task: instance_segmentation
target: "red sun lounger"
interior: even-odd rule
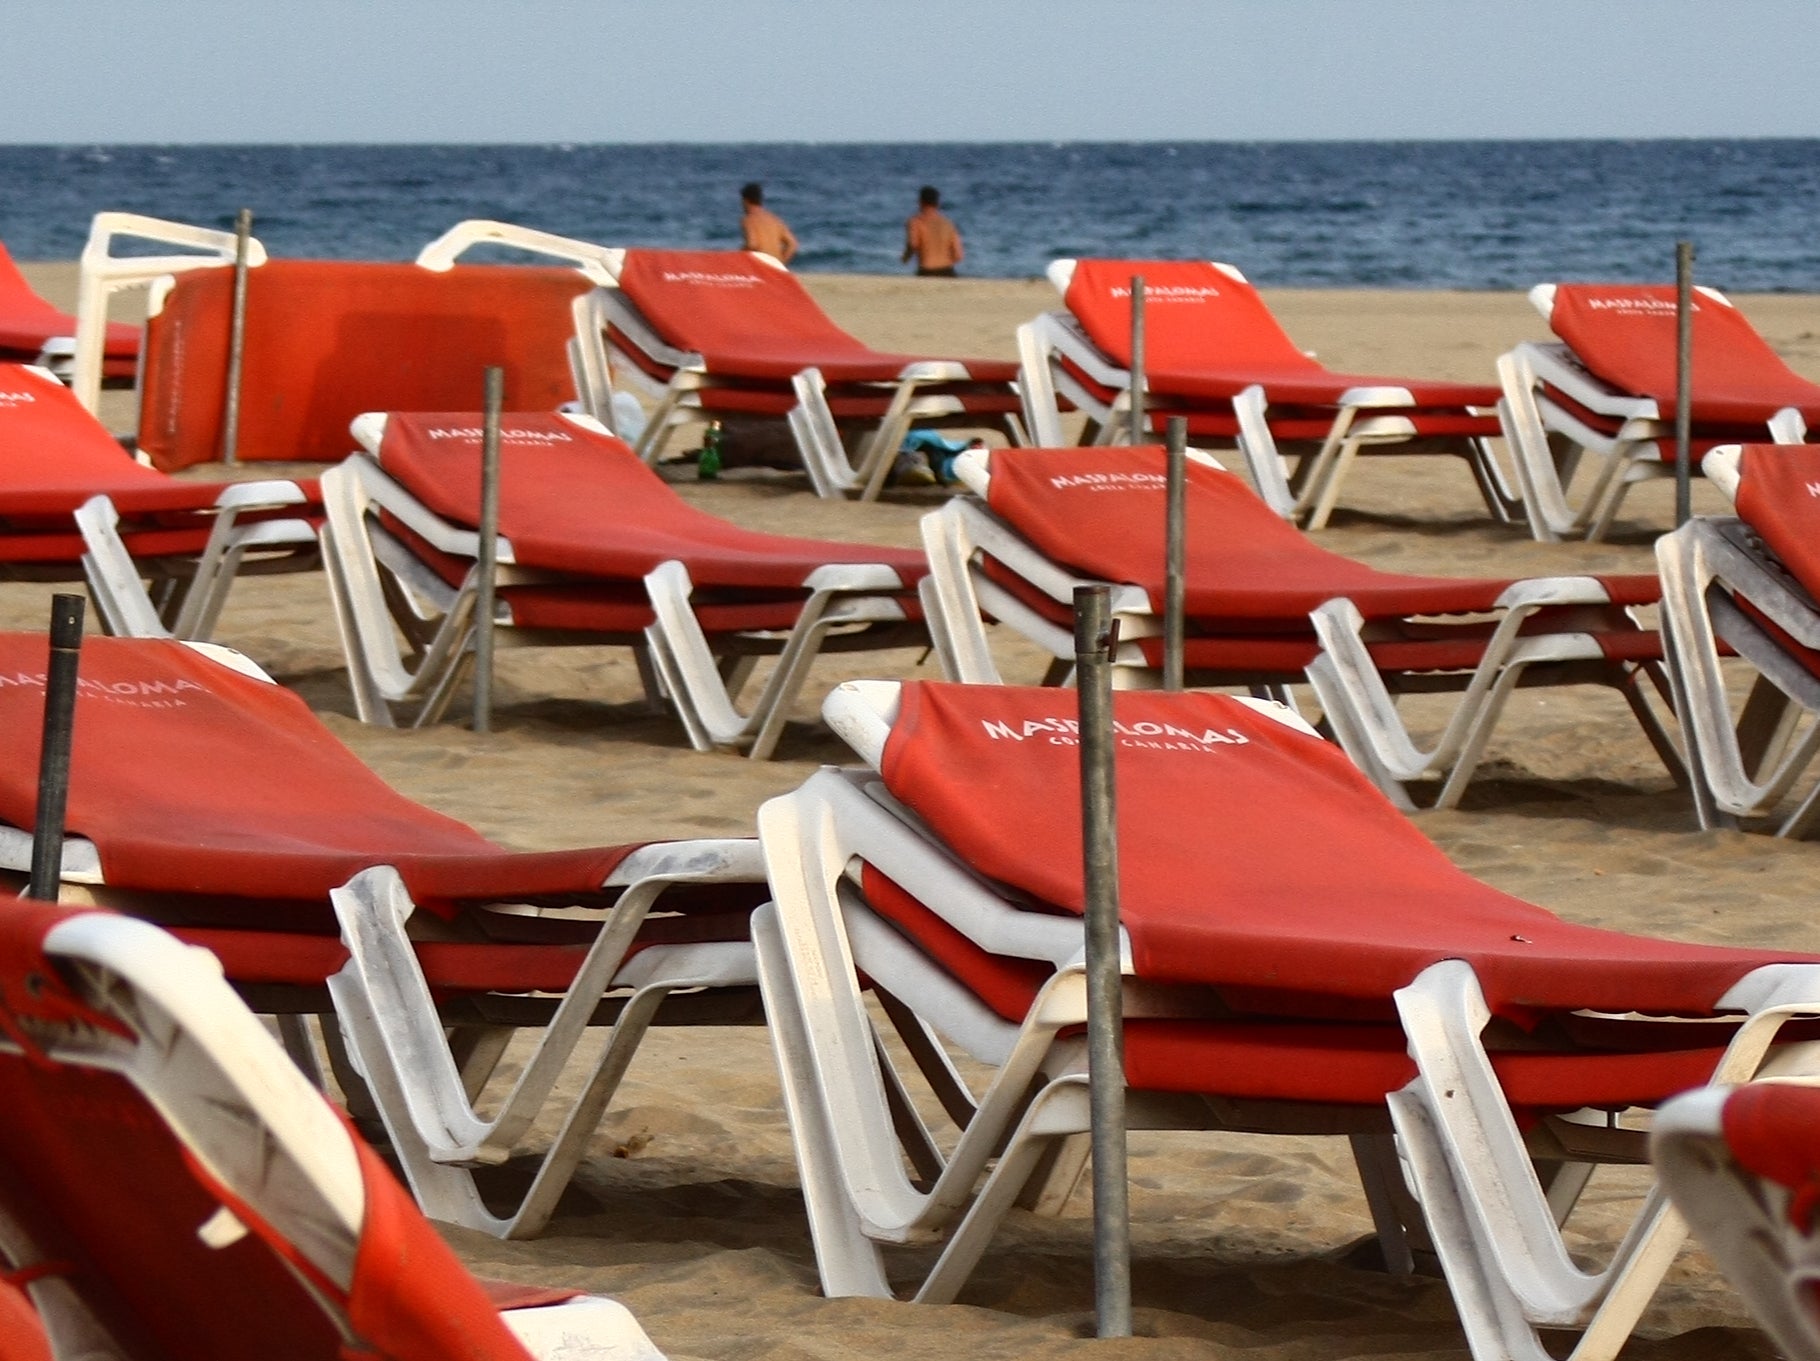
[[[40,367],[0,363],[0,572],[13,578],[61,580],[85,578],[110,631],[126,634],[207,637],[239,570],[293,570],[316,565],[317,492],[314,483],[283,480],[235,483],[181,482],[134,461],[67,389]],[[150,578],[166,596],[161,614],[141,583]]]
[[[813,658],[824,648],[847,650],[915,646],[927,642],[914,592],[926,566],[915,551],[760,533],[743,529],[689,505],[621,441],[586,415],[512,415],[502,423],[497,637],[503,645],[627,645],[638,651],[649,691],[673,704],[696,748],[742,747],[758,760],[770,756]],[[354,429],[365,452],[325,475],[327,564],[359,714],[367,722],[390,723],[393,707],[416,703],[419,725],[440,716],[472,655],[478,547],[481,417],[459,413],[368,415]],[[736,707],[751,657],[778,658],[750,710]]]
[[[43,365],[65,382],[71,376],[77,323],[74,317],[61,311],[40,296],[26,280],[4,245],[0,245],[0,362]],[[101,378],[117,381],[131,381],[136,370],[140,338],[136,328],[116,322],[105,329],[101,360]]]
[[[1720,1087],[1687,1094],[1665,1106],[1652,1132],[1651,1153],[1659,1178],[1675,1204],[1785,1356],[1794,1361],[1820,1361],[1820,1240],[1816,1239],[1816,1210],[1820,1205],[1820,1088],[1779,1083],[1752,1083],[1728,1091]]]
[[[454,253],[433,242],[428,263],[268,260],[262,247],[249,260],[236,451],[239,461],[338,461],[348,452],[347,427],[354,416],[372,409],[444,410],[478,405],[486,367],[504,368],[506,403],[515,410],[552,410],[575,396],[567,355],[575,324],[574,305],[600,275],[596,247],[522,230],[511,244],[564,257],[567,267],[454,263]],[[151,290],[141,376],[137,447],[155,466],[168,470],[219,459],[224,446],[234,277],[231,236],[128,215],[99,214],[84,253],[84,336],[104,318],[109,292],[142,286]],[[212,253],[154,257],[114,256],[110,247],[122,237],[212,248]],[[75,389],[92,406],[95,388],[80,375]],[[468,241],[500,239],[492,233]]]
[[[189,1361],[342,1361],[354,1355],[397,1361],[660,1361],[660,1355],[624,1305],[569,1290],[484,1285],[471,1276],[380,1161],[312,1088],[222,979],[214,960],[149,924],[115,914],[21,901],[0,919],[0,1104],[0,1259],[29,1293],[58,1357],[182,1357]]]
[[[1576,925],[1476,881],[1452,865],[1334,749],[1279,706],[1209,694],[1115,694],[1125,1065],[1132,1127],[1352,1134],[1390,1260],[1407,1264],[1399,1153],[1477,1358],[1545,1358],[1538,1329],[1582,1328],[1581,1361],[1614,1355],[1669,1264],[1681,1228],[1651,1195],[1609,1266],[1592,1270],[1570,1259],[1533,1161],[1563,1164],[1556,1201],[1566,1212],[1591,1161],[1642,1161],[1642,1135],[1601,1114],[1654,1105],[1682,1089],[1756,1073],[1789,1016],[1820,1012],[1820,964],[1812,957],[1667,942]],[[1077,701],[1064,690],[849,681],[830,695],[827,717],[872,769],[821,772],[758,815],[773,900],[754,917],[754,940],[825,1289],[831,1294],[890,1295],[885,1250],[894,1244],[940,1245],[918,1297],[953,1299],[1015,1198],[1052,1206],[1078,1168],[1087,1115]],[[906,1047],[881,1043],[886,1021]]]
[[[1033,444],[1060,445],[1057,395],[1087,414],[1090,443],[1112,443],[1128,436],[1132,353],[1131,278],[1145,278],[1145,410],[1149,428],[1161,431],[1168,416],[1184,416],[1192,440],[1240,448],[1259,491],[1280,514],[1319,529],[1330,516],[1351,463],[1360,452],[1444,452],[1467,458],[1488,507],[1499,520],[1510,520],[1515,501],[1485,440],[1500,432],[1493,412],[1498,390],[1488,385],[1333,372],[1293,344],[1255,289],[1236,268],[1215,261],[1061,260],[1052,263],[1048,275],[1064,298],[1065,310],[1041,316],[1019,330],[1022,387]],[[1290,472],[1278,450],[1296,456]]]
[[[259,1009],[294,1017],[334,1009],[413,1188],[431,1215],[501,1235],[525,1236],[541,1228],[581,1156],[629,1056],[672,991],[707,991],[664,1019],[749,1019],[753,973],[746,921],[763,884],[755,847],[747,840],[698,840],[535,853],[513,852],[393,791],[337,742],[296,696],[272,684],[235,654],[166,641],[92,638],[82,648],[62,877],[69,894],[152,918],[218,953],[229,977]],[[0,633],[0,730],[9,759],[0,764],[0,863],[20,874],[29,866],[46,653],[42,638]],[[562,1116],[559,1133],[522,1200],[509,1214],[489,1210],[473,1187],[472,1166],[503,1161],[542,1111],[587,1025],[613,1022],[610,1043]],[[514,1025],[543,1025],[545,1033],[516,1081],[479,1115],[463,1081],[483,1082]],[[459,1069],[444,1026],[481,1041]]]
[[[1631,284],[1543,284],[1530,291],[1531,300],[1549,321],[1560,343],[1521,345],[1499,359],[1500,417],[1517,466],[1532,534],[1544,542],[1581,534],[1590,539],[1604,538],[1629,487],[1644,480],[1673,476],[1678,345],[1675,287]],[[1820,426],[1820,386],[1792,372],[1730,300],[1715,289],[1700,287],[1693,294],[1692,451],[1696,459],[1718,444],[1757,441],[1800,442],[1808,425]]]
[[[870,428],[855,467],[836,444],[833,454],[807,443],[801,449],[819,495],[877,497],[910,422],[1000,427],[1019,440],[1016,364],[1004,361],[877,352],[836,325],[789,270],[770,257],[756,252],[629,249],[620,253],[613,286],[595,294],[596,312],[578,336],[588,407],[596,416],[607,419],[609,350],[621,378],[656,402],[636,447],[648,462],[678,424],[721,418],[784,418],[803,401],[836,419]]]
[[[1345,748],[1390,796],[1407,803],[1406,783],[1440,775],[1439,807],[1458,802],[1510,694],[1518,686],[1598,683],[1619,689],[1671,770],[1680,763],[1641,686],[1646,678],[1663,691],[1660,639],[1631,616],[1659,595],[1654,577],[1584,576],[1515,580],[1442,578],[1383,572],[1326,550],[1272,513],[1241,480],[1200,454],[1188,463],[1185,665],[1193,684],[1281,688],[1306,677]],[[949,678],[981,684],[999,680],[981,616],[998,620],[1051,654],[1058,672],[1073,660],[1072,591],[1077,584],[1110,583],[1121,633],[1115,684],[1153,686],[1162,658],[1166,489],[1163,450],[1142,448],[971,451],[957,458],[956,473],[980,499],[956,499],[922,521],[932,573],[924,591],[929,627]],[[1431,746],[1418,746],[1391,697],[1398,692],[1459,691],[1461,700]]]
[[[1780,835],[1798,836],[1812,833],[1820,794],[1802,780],[1820,745],[1820,608],[1814,603],[1820,586],[1820,446],[1756,444],[1717,447],[1704,458],[1703,472],[1735,506],[1734,516],[1696,518],[1656,542],[1663,590],[1662,620],[1700,824],[1737,826],[1737,819],[1767,818]],[[1747,694],[1721,660],[1736,654],[1735,668],[1752,678]]]

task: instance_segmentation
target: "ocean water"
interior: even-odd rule
[[[1695,242],[1698,279],[1730,290],[1820,292],[1820,140],[1557,141],[1553,142],[578,145],[0,146],[0,238],[19,259],[75,258],[94,212],[111,208],[227,228],[241,205],[254,210],[256,233],[276,255],[326,258],[402,259],[460,218],[489,216],[612,245],[737,246],[738,185],[755,178],[803,242],[796,268],[815,272],[900,273],[901,224],[923,183],[937,184],[967,243],[966,274],[1033,277],[1058,255],[1226,259],[1262,285],[1512,289],[1551,279],[1672,280],[1677,239]]]

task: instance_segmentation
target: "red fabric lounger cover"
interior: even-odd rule
[[[53,1361],[48,1342],[35,1309],[22,1289],[5,1279],[0,1279],[0,1361]]]
[[[1561,284],[1556,286],[1550,326],[1592,373],[1621,391],[1655,400],[1665,418],[1674,411],[1677,389],[1677,293],[1673,285],[1605,284]],[[1820,387],[1791,370],[1737,308],[1697,291],[1693,311],[1694,349],[1692,411],[1695,422],[1762,424],[1784,407],[1797,407],[1809,424],[1820,424]]]
[[[1272,512],[1237,476],[1190,461],[1187,470],[1187,549],[1185,607],[1190,617],[1230,620],[1304,620],[1313,607],[1336,597],[1350,598],[1368,619],[1490,610],[1510,581],[1429,577],[1383,572],[1326,550]],[[1164,597],[1166,462],[1162,448],[1140,446],[1104,449],[996,450],[990,455],[989,506],[1052,559],[1086,576],[1143,587],[1157,603]],[[1659,598],[1659,583],[1651,576],[1600,578],[1616,604],[1643,603]]]
[[[344,1294],[271,1225],[218,1183],[172,1134],[164,1120],[126,1079],[114,1073],[15,1055],[0,1058],[0,1200],[133,1356],[181,1356],[190,1361],[337,1361],[353,1354],[298,1272],[341,1307],[374,1356],[394,1361],[528,1361],[528,1355],[500,1321],[493,1303],[370,1149],[356,1143],[367,1201],[350,1289]],[[10,909],[0,941],[0,1026],[18,1036],[22,1020],[83,1021],[116,1031],[119,1022],[90,1010],[60,983],[41,949],[45,933],[75,912],[23,902]],[[195,1231],[225,1205],[251,1232],[226,1246],[208,1246]]]
[[[75,336],[77,320],[53,306],[34,290],[18,268],[4,245],[0,245],[0,358],[35,361],[48,340]],[[110,376],[130,376],[134,371],[139,348],[139,329],[126,323],[108,323],[104,345],[104,372]]]
[[[1736,500],[1738,513],[1811,595],[1820,591],[1820,490],[1820,445],[1745,445],[1740,462],[1740,480]]]
[[[1225,695],[1128,692],[1115,694],[1122,913],[1139,976],[1160,981],[1293,990],[1382,999],[1434,962],[1458,957],[1474,966],[1493,1011],[1518,1018],[1534,1008],[1707,1014],[1731,983],[1759,964],[1790,959],[1786,954],[1681,944],[1575,925],[1479,882],[1456,867],[1374,788],[1337,747],[1284,726]],[[887,786],[969,865],[988,876],[1073,912],[1083,910],[1076,698],[1053,690],[908,683],[881,765]]]
[[[21,365],[0,364],[0,519],[36,516],[67,517],[94,495],[107,494],[123,514],[212,509],[225,483],[178,481],[133,459],[68,389]]]
[[[1739,1165],[1796,1193],[1789,1207],[1790,1221],[1803,1232],[1811,1231],[1820,1202],[1820,1089],[1777,1083],[1756,1083],[1739,1087],[1726,1099],[1721,1120],[1724,1137]]]
[[[806,368],[817,367],[829,383],[895,381],[909,365],[934,359],[963,364],[972,380],[1005,384],[1016,378],[1017,365],[1001,361],[877,352],[836,325],[797,279],[784,268],[745,251],[685,251],[628,249],[618,282],[623,293],[667,344],[702,356],[711,374],[787,381]]]
[[[587,430],[556,415],[525,414],[501,419],[500,532],[512,545],[518,565],[605,578],[636,581],[664,561],[681,560],[696,586],[796,590],[816,567],[832,563],[876,563],[891,566],[908,589],[928,570],[925,558],[912,550],[772,535],[741,528],[689,505],[619,439]],[[481,422],[477,414],[390,414],[379,458],[381,466],[436,513],[465,527],[478,525]]]
[[[81,655],[67,819],[69,832],[95,841],[108,882],[121,888],[319,901],[362,868],[394,864],[421,906],[448,914],[451,900],[584,894],[596,890],[632,847],[515,854],[391,789],[330,734],[299,697],[276,685],[244,676],[176,642],[95,637],[85,641]],[[34,826],[47,648],[42,636],[0,633],[0,732],[7,734],[8,759],[0,764],[0,819],[22,829]]]
[[[574,396],[566,349],[573,332],[571,302],[590,285],[572,269],[498,265],[459,265],[440,273],[403,263],[272,261],[249,272],[238,456],[247,461],[339,461],[351,450],[348,425],[361,412],[392,409],[447,410],[477,401],[486,366],[505,368],[505,399],[510,410],[551,410]],[[159,468],[173,469],[219,457],[233,270],[219,267],[181,274],[162,311],[148,321],[139,446]]]
[[[1144,276],[1146,371],[1147,385],[1160,395],[1228,401],[1248,386],[1262,383],[1271,402],[1331,405],[1349,388],[1370,386],[1407,388],[1417,407],[1494,406],[1500,394],[1496,386],[1333,372],[1303,352],[1286,334],[1254,287],[1205,261],[1079,260],[1064,301],[1096,346],[1116,364],[1130,367],[1131,317],[1130,281],[1135,274]]]

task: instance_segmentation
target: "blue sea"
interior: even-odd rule
[[[494,217],[610,245],[737,246],[738,186],[756,178],[802,241],[798,270],[900,273],[901,224],[923,183],[937,184],[967,243],[965,274],[1034,277],[1055,256],[1080,255],[1226,259],[1262,285],[1512,289],[1551,279],[1671,280],[1676,240],[1695,242],[1698,279],[1731,290],[1820,292],[1820,140],[1539,141],[1532,142],[580,145],[0,146],[0,238],[19,259],[71,259],[79,253],[91,214],[111,208],[227,228],[242,205],[254,210],[256,233],[274,253],[292,257],[402,259],[460,218]]]

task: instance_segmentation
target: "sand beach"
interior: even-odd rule
[[[1370,1227],[1344,1139],[1134,1135],[1132,1169],[1138,1338],[1092,1342],[1090,1210],[1082,1195],[1058,1221],[1014,1212],[959,1304],[941,1307],[821,1298],[767,1036],[754,1029],[658,1032],[647,1042],[553,1225],[535,1241],[505,1243],[453,1229],[448,1236],[469,1264],[492,1275],[610,1293],[626,1302],[669,1356],[788,1361],[843,1357],[928,1361],[1102,1355],[1146,1361],[1243,1356],[1248,1361],[1451,1360],[1467,1354],[1446,1287],[1436,1278],[1397,1279],[1350,1265],[1344,1254]],[[511,845],[530,849],[751,832],[755,808],[845,752],[815,721],[814,704],[829,684],[857,675],[934,676],[934,661],[917,652],[824,658],[773,762],[692,752],[676,722],[644,713],[630,657],[608,650],[505,652],[498,667],[496,732],[481,737],[452,722],[419,732],[369,729],[355,721],[321,576],[242,580],[216,634],[302,693],[337,735],[402,791]],[[1701,941],[1820,951],[1820,847],[1731,832],[1703,833],[1614,693],[1530,691],[1515,698],[1461,810],[1417,815],[1420,827],[1471,873],[1577,921]],[[1323,543],[1386,569],[1470,575],[1654,571],[1650,539],[1671,521],[1672,487],[1659,483],[1634,494],[1609,543],[1544,545],[1486,518],[1464,466],[1453,460],[1383,458],[1358,467]],[[1547,326],[1520,294],[1264,290],[1289,333],[1333,367],[1491,381],[1494,358],[1520,340],[1547,338]],[[836,320],[877,347],[1014,357],[1013,328],[1056,302],[1047,282],[808,275],[803,280]],[[702,484],[687,470],[672,473],[688,499],[751,527],[914,547],[919,517],[947,495],[937,488],[898,492],[874,506],[817,501],[802,478],[753,472]],[[1775,1354],[1701,1250],[1687,1249],[1625,1355],[1655,1361],[1767,1358]],[[1795,370],[1820,381],[1820,297],[1748,294],[1734,300]],[[1601,1173],[1583,1212],[1590,1254],[1625,1224],[1642,1172]],[[0,584],[0,627],[41,629],[51,586]],[[24,265],[28,278],[63,307],[74,303],[74,265]],[[1037,680],[1039,661],[1005,650],[1013,679]],[[130,423],[127,399],[109,393],[105,417],[118,429]],[[1696,510],[1719,505],[1696,487]]]

